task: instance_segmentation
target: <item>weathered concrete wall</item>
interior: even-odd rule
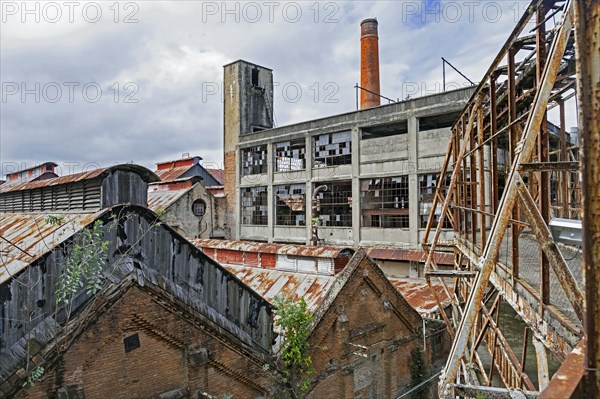
[[[206,238],[223,237],[225,233],[226,209],[224,202],[214,197],[201,183],[196,183],[188,192],[183,195],[164,211],[163,220],[185,237],[190,238]],[[197,200],[203,200],[206,206],[204,216],[196,216],[192,210],[192,204]]]
[[[397,245],[403,243],[418,247],[423,230],[419,216],[419,189],[418,176],[423,173],[437,173],[441,169],[450,136],[450,128],[418,131],[419,118],[458,111],[462,109],[472,93],[472,87],[354,112],[348,113],[239,136],[238,150],[229,155],[232,163],[236,153],[247,146],[268,145],[269,173],[234,178],[234,174],[228,170],[230,182],[238,187],[267,186],[269,193],[269,208],[274,214],[273,186],[281,184],[306,183],[306,221],[311,219],[310,195],[315,185],[322,181],[351,180],[353,185],[352,206],[352,227],[337,227],[320,229],[320,237],[324,239],[326,244],[343,245]],[[409,175],[409,228],[361,228],[360,180],[399,176]],[[318,168],[312,168],[313,135],[347,130],[352,131],[352,164]],[[304,137],[306,152],[306,170],[287,172],[273,172],[274,143]],[[237,227],[232,229],[232,238],[265,240],[270,242],[282,240],[281,227],[275,226],[271,217],[268,226],[239,226],[239,216],[232,219],[232,223],[237,223]],[[361,139],[363,129],[406,120],[407,132],[387,137]],[[303,229],[289,230],[289,241],[309,243],[311,237],[310,226]],[[239,189],[235,199],[237,203],[235,210],[229,204],[229,211],[240,216]],[[451,234],[443,232],[444,239],[451,239]],[[233,168],[239,170],[239,156]]]
[[[156,398],[160,395],[171,398],[196,398],[202,391],[221,398],[230,393],[235,398],[255,398],[265,396],[275,382],[262,369],[262,363],[259,358],[249,356],[232,342],[224,343],[224,337],[186,312],[164,306],[163,301],[135,285],[128,290],[109,310],[102,314],[96,322],[92,322],[59,359],[59,364],[52,368],[48,367],[41,380],[31,388],[22,390],[15,398],[51,398],[66,392],[72,393],[69,398],[103,399],[108,398]],[[139,347],[127,352],[124,346],[124,339],[138,334]]]

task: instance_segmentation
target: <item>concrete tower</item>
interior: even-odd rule
[[[240,172],[240,162],[237,151],[240,136],[262,130],[273,128],[273,75],[271,69],[247,62],[239,60],[224,66],[224,167],[225,171],[224,184],[224,191],[227,202],[227,226],[229,231],[228,238],[238,239],[239,211],[239,193],[236,187],[236,180]]]

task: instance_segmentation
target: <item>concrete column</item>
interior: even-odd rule
[[[273,143],[269,142],[267,145],[267,168],[268,184],[267,188],[268,204],[268,236],[267,238],[269,243],[273,242],[274,232],[274,224],[275,204],[273,190],[273,183],[274,161],[274,156]]]
[[[310,135],[305,138],[305,161],[306,167],[305,171],[306,181],[306,202],[305,206],[306,210],[306,245],[310,244],[311,235],[312,205],[312,195],[313,191],[312,176],[313,152],[312,147],[312,138]]]
[[[419,221],[419,202],[418,198],[419,194],[418,179],[418,156],[417,131],[418,121],[416,117],[410,116],[407,121],[408,129],[407,137],[408,143],[408,155],[407,170],[409,177],[409,222],[410,242],[419,243],[418,237]]]
[[[360,197],[360,183],[359,179],[360,173],[360,130],[355,126],[352,130],[351,148],[352,152],[352,228],[352,238],[355,245],[358,245],[361,239],[360,232],[361,232]]]

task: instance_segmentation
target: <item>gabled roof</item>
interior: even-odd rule
[[[109,167],[101,168],[85,172],[57,177],[38,181],[21,183],[12,185],[4,184],[0,186],[0,193],[2,193],[46,187],[82,181],[106,176],[115,171],[127,171],[137,173],[148,183],[158,181],[160,180],[158,176],[148,169],[142,166],[134,164],[122,164]]]
[[[333,285],[337,275],[322,275],[246,266],[230,265],[223,266],[265,299],[271,303],[276,296],[285,296],[290,297],[294,300],[304,297],[309,311],[315,312]],[[388,278],[392,285],[413,308],[422,316],[426,317],[437,311],[437,304],[430,288],[424,280],[405,278]],[[450,302],[441,291],[442,296],[446,299],[442,302],[443,306]],[[439,287],[442,292],[440,285],[433,285]]]
[[[251,336],[225,317],[206,305],[199,296],[191,296],[181,286],[150,269],[136,269],[114,284],[110,284],[95,295],[95,299],[84,304],[88,311],[80,312],[63,327],[55,319],[55,314],[49,315],[32,329],[28,334],[15,343],[7,350],[3,350],[0,365],[0,393],[7,392],[12,394],[22,387],[26,374],[21,372],[27,361],[27,355],[41,359],[35,363],[42,366],[47,370],[52,369],[60,358],[60,353],[64,353],[77,337],[92,323],[100,317],[116,303],[131,289],[135,287],[150,294],[151,298],[158,300],[165,309],[183,317],[191,323],[202,324],[202,328],[222,340],[225,339],[229,345],[235,344],[237,349],[257,363],[262,364],[267,361],[267,351],[254,345]],[[32,347],[31,342],[37,344]],[[60,351],[55,349],[60,346]]]
[[[315,330],[326,315],[332,308],[332,306],[338,296],[345,288],[357,271],[363,262],[368,262],[374,272],[378,274],[381,279],[386,282],[392,292],[396,294],[398,300],[406,305],[402,310],[401,315],[411,329],[415,326],[419,326],[422,320],[419,314],[393,285],[379,267],[366,253],[363,249],[359,249],[343,270],[338,275],[334,283],[321,302],[314,315],[312,330]]]

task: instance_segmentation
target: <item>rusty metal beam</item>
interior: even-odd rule
[[[530,158],[534,148],[538,128],[545,113],[556,79],[572,28],[572,2],[567,1],[565,18],[554,38],[546,66],[544,70],[539,88],[535,95],[520,143],[515,150],[515,157],[499,207],[499,211],[492,225],[490,234],[478,266],[480,270],[470,295],[444,371],[440,380],[440,397],[451,397],[452,393],[448,388],[456,379],[461,358],[463,358],[475,319],[481,307],[481,300],[485,292],[498,255],[504,234],[517,197],[516,181],[518,176],[518,168],[521,162],[527,162]],[[430,251],[429,258],[434,255]]]
[[[553,239],[550,231],[525,185],[518,175],[515,181],[519,196],[525,216],[530,224],[532,232],[536,237],[540,245],[541,249],[548,259],[550,265],[554,271],[561,286],[565,292],[567,298],[573,307],[576,314],[581,322],[584,318],[584,296],[565,260]],[[549,302],[543,301],[544,305]]]
[[[547,387],[541,392],[539,398],[544,399],[569,398],[576,397],[574,398],[585,397],[591,399],[598,396],[583,396],[583,393],[577,390],[584,376],[585,368],[584,360],[585,356],[585,340],[582,340],[567,357],[549,382]],[[587,393],[589,393],[590,386],[587,386],[583,389],[588,389]]]
[[[579,170],[580,166],[579,162],[570,162],[557,161],[553,162],[539,162],[521,163],[519,170],[524,172],[528,171],[532,172],[545,171],[562,171],[566,173],[568,171],[575,171]]]
[[[577,86],[579,110],[579,128],[583,151],[582,164],[583,186],[583,253],[585,280],[586,305],[587,309],[585,324],[587,344],[585,362],[586,375],[585,380],[586,397],[600,397],[600,267],[600,50],[600,0],[579,0],[575,6],[577,63]]]

